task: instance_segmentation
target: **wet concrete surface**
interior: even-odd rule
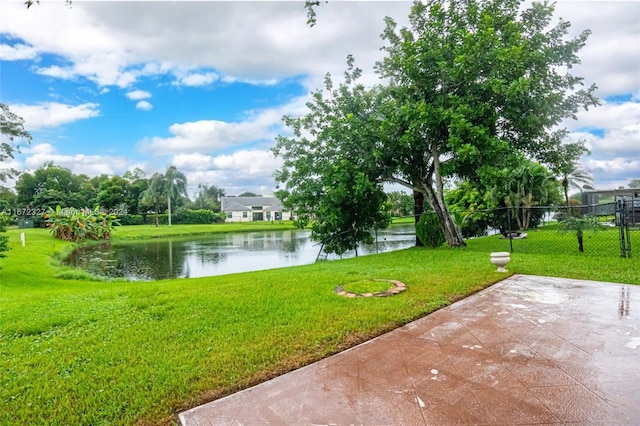
[[[640,425],[640,286],[532,276],[516,275],[450,306],[384,335],[336,355],[241,392],[181,413],[180,420],[183,425],[446,425],[455,424],[500,425],[530,424]]]

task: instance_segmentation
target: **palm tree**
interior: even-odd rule
[[[148,188],[140,194],[142,204],[149,206],[153,205],[155,209],[155,226],[159,227],[159,220],[158,216],[159,212],[159,205],[164,196],[166,183],[164,174],[155,173],[151,178]]]
[[[165,172],[166,192],[168,204],[168,225],[171,226],[171,200],[172,198],[176,199],[182,195],[186,196],[187,188],[187,180],[185,175],[174,166],[170,165]]]
[[[560,181],[564,192],[566,205],[569,209],[569,197],[568,192],[570,187],[576,188],[581,192],[585,189],[594,189],[595,186],[593,177],[589,171],[584,166],[578,162],[574,162],[567,165],[561,169],[561,177]]]
[[[529,160],[523,158],[518,166],[514,169],[510,170],[505,180],[505,185],[508,192],[504,200],[506,206],[517,210],[515,215],[520,230],[525,230],[529,228],[531,221],[533,207],[537,205],[546,205],[553,196],[553,189],[557,190],[554,177],[542,164]]]
[[[564,220],[560,221],[560,232],[576,232],[576,236],[578,241],[578,249],[580,253],[584,252],[584,248],[583,237],[584,231],[589,230],[597,231],[599,226],[597,218],[592,216],[588,216],[584,218],[576,218],[571,216],[567,216]]]

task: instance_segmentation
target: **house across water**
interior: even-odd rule
[[[583,213],[588,214],[599,215],[603,215],[603,208],[610,210],[609,214],[616,214],[621,206],[618,204],[624,202],[627,217],[626,220],[630,226],[640,226],[640,188],[621,188],[616,190],[600,190],[586,191],[582,193]]]
[[[221,209],[226,215],[226,222],[270,221],[291,220],[292,216],[291,212],[285,210],[278,199],[275,197],[222,197],[221,202]]]

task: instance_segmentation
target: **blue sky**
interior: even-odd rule
[[[0,1],[0,100],[25,119],[34,140],[11,165],[21,170],[32,170],[49,161],[89,175],[119,174],[138,166],[149,175],[173,164],[186,174],[192,197],[198,184],[217,185],[232,195],[247,190],[269,195],[274,190],[273,173],[280,163],[269,151],[277,134],[283,132],[280,118],[285,114],[302,114],[310,91],[320,87],[325,73],[342,76],[347,54],[353,54],[368,84],[377,81],[372,66],[381,56],[383,17],[389,15],[404,24],[411,4],[407,2],[330,2],[318,8],[318,26],[309,29],[302,2],[75,2],[69,9],[62,0],[45,2],[26,10],[22,1]],[[577,120],[564,123],[572,132],[571,138],[583,138],[593,153],[581,161],[592,172],[600,189],[616,188],[640,176],[640,2],[559,1],[556,14],[572,22],[573,34],[588,27],[594,32],[580,55],[583,63],[574,70],[589,83],[596,82],[603,106],[580,113]]]

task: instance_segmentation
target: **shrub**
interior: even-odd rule
[[[151,219],[154,215],[146,215],[146,222],[144,215],[134,214],[128,214],[119,217],[120,225],[141,225],[147,223],[152,223]]]
[[[209,224],[214,223],[216,218],[216,214],[212,210],[204,209],[193,210],[188,208],[180,207],[176,211],[172,218],[172,223],[179,224]]]
[[[62,208],[58,205],[55,210],[50,208],[45,216],[46,222],[55,238],[76,242],[86,239],[98,240],[101,239],[109,239],[114,226],[120,224],[115,215],[109,215],[104,212],[100,212],[97,206],[94,210],[86,209]]]
[[[432,212],[424,212],[416,225],[416,234],[422,243],[426,246],[436,248],[442,245],[446,240],[438,219],[436,215]]]
[[[9,250],[8,241],[9,240],[8,236],[0,235],[0,257],[5,257],[4,252]],[[6,232],[6,227],[9,222],[10,218],[9,214],[4,212],[0,212],[0,232]]]
[[[565,206],[557,208],[560,210],[554,215],[554,219],[559,221],[563,221],[570,217],[579,218],[579,219],[584,217],[582,210],[582,204],[580,201],[573,199],[569,199],[569,209]]]
[[[578,249],[580,253],[584,252],[584,231],[589,230],[597,231],[599,226],[597,217],[587,216],[583,218],[578,218],[569,216],[560,221],[560,232],[575,232],[578,242]]]
[[[227,216],[221,213],[216,213],[211,210],[205,209],[199,209],[195,210],[187,208],[179,207],[172,215],[172,224],[203,224],[222,223]],[[119,218],[121,225],[130,225],[155,224],[155,213],[141,215],[126,215]],[[161,225],[168,225],[168,214],[158,214],[158,223]]]

